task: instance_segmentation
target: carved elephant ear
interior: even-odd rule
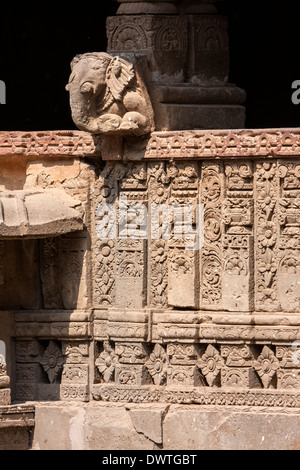
[[[126,87],[131,83],[135,76],[134,68],[132,64],[119,57],[114,57],[109,65],[107,69],[106,78],[106,84],[109,89],[115,100],[121,101],[123,93]]]
[[[69,86],[72,81],[73,81],[75,76],[75,72],[73,70],[75,66],[76,65],[77,65],[80,60],[82,56],[81,54],[77,55],[72,59],[72,60],[70,64],[71,70],[71,74],[69,78],[68,84],[65,87],[66,90],[69,91]]]
[[[75,66],[80,60],[82,56],[82,54],[79,54],[75,56],[72,60],[70,64],[71,70],[72,72]]]

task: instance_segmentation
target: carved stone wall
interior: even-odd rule
[[[49,150],[50,136],[0,134],[0,164],[22,151],[18,158],[25,170],[22,184],[42,190],[50,186],[63,190],[83,203],[84,230],[29,241],[36,248],[25,252],[28,259],[35,253],[34,286],[39,286],[38,302],[20,307],[18,293],[18,266],[15,270],[15,307],[11,294],[9,307],[14,324],[10,331],[9,373],[2,367],[1,403],[8,405],[10,398],[9,385],[13,402],[63,401],[183,404],[214,406],[295,409],[300,407],[299,341],[300,337],[299,252],[300,130],[270,130],[157,132],[152,134],[140,159],[136,159],[142,152],[127,152],[127,160],[101,161],[101,136],[92,136],[79,132],[65,144],[63,135],[52,133],[53,148]],[[1,241],[3,266],[16,240],[6,239]],[[1,286],[6,284],[8,270],[2,268]],[[1,340],[7,341],[8,334],[3,327]]]
[[[299,406],[299,370],[297,344],[299,332],[298,246],[299,221],[297,214],[297,200],[300,182],[297,172],[297,156],[300,149],[298,131],[270,131],[238,132],[222,131],[206,132],[156,133],[150,138],[143,162],[108,163],[99,178],[100,185],[115,189],[106,192],[106,202],[113,202],[117,213],[122,196],[130,189],[130,200],[147,207],[147,220],[151,226],[151,208],[158,204],[178,213],[171,217],[167,237],[164,226],[168,213],[157,219],[156,237],[151,237],[150,228],[143,237],[141,219],[137,223],[142,240],[133,239],[100,241],[110,262],[103,262],[103,256],[97,261],[102,266],[101,279],[95,278],[95,290],[102,288],[102,296],[96,308],[94,333],[99,353],[96,363],[98,371],[92,393],[94,399],[116,401],[227,404],[278,406]],[[197,205],[203,206],[204,214],[197,227],[198,235],[203,229],[203,242],[198,249],[191,249],[185,237],[178,237],[179,220],[187,206],[194,212]]]

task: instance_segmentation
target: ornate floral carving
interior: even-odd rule
[[[167,353],[169,356],[171,364],[190,365],[195,363],[199,356],[199,346],[193,344],[175,343],[171,343],[167,345]]]
[[[283,389],[298,389],[299,391],[300,385],[300,377],[299,370],[295,369],[292,369],[288,370],[279,370],[277,371],[278,383],[278,388]]]
[[[209,386],[216,385],[216,380],[220,373],[221,369],[224,364],[224,361],[219,352],[215,347],[209,344],[205,352],[199,360],[198,359],[197,365],[206,379]]]
[[[267,248],[268,247],[272,247],[275,245],[277,237],[276,229],[276,225],[274,222],[270,221],[266,221],[266,222],[260,225],[257,230],[257,240],[259,244],[263,247]]]
[[[218,305],[221,300],[221,277],[222,273],[221,266],[221,262],[218,256],[213,253],[205,253],[207,256],[203,262],[202,269],[202,300],[204,304]]]
[[[222,293],[221,288],[222,262],[221,236],[223,230],[221,224],[221,209],[223,190],[221,171],[221,165],[208,162],[202,166],[201,191],[201,201],[204,206],[204,246],[202,252],[202,258],[201,262],[202,266],[201,281],[200,285],[202,285],[201,294],[202,305],[213,305],[216,307],[221,304]]]
[[[257,372],[262,381],[264,388],[268,388],[270,385],[272,380],[275,373],[279,367],[279,361],[275,356],[273,352],[268,346],[264,346],[261,353],[258,357],[256,361],[254,361],[253,366]]]
[[[132,343],[126,342],[128,343],[116,343],[115,351],[119,358],[119,363],[130,364],[144,364],[148,356],[148,348],[146,344],[140,343]]]
[[[95,282],[95,298],[96,302],[103,305],[112,303],[112,297],[114,293],[115,280],[112,274],[113,272],[113,267],[115,248],[115,242],[112,240],[105,240],[98,243],[97,266],[96,277]]]
[[[245,263],[245,261],[237,254],[232,254],[232,256],[227,259],[225,264],[224,267],[224,271],[230,274],[235,275],[246,275],[247,273],[247,269]]]
[[[42,366],[45,372],[47,373],[49,381],[52,384],[58,382],[62,371],[63,367],[64,360],[59,347],[54,341],[50,341],[48,346],[44,352],[44,353],[40,358],[39,362]]]
[[[166,380],[168,368],[168,357],[164,349],[161,345],[157,344],[154,347],[153,351],[150,355],[149,359],[147,360],[145,364],[153,380],[155,385],[163,385]]]
[[[118,363],[118,356],[116,355],[114,350],[109,342],[110,341],[103,341],[103,347],[104,349],[96,360],[95,364],[98,370],[99,371],[104,382],[113,382],[114,378],[115,370]]]
[[[250,346],[245,344],[239,345],[235,345],[225,344],[221,346],[221,356],[226,358],[226,365],[229,366],[239,367],[252,365],[253,356],[253,352]]]
[[[126,24],[118,26],[114,31],[114,34],[111,40],[111,48],[115,51],[123,52],[143,50],[146,49],[147,43],[147,39],[142,27],[132,22],[127,21]],[[108,22],[109,29],[113,29],[113,25]]]

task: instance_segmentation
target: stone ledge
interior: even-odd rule
[[[8,156],[17,155],[31,157],[44,157],[48,156],[59,157],[70,157],[74,156],[85,157],[100,157],[101,136],[92,136],[91,134],[79,131],[59,131],[8,132],[0,132],[0,156]]]
[[[192,404],[217,406],[248,406],[280,408],[282,410],[293,408],[300,408],[300,392],[268,389],[235,390],[228,388],[221,389],[205,387],[197,387],[143,386],[122,386],[97,384],[92,387],[92,394],[94,399],[105,402],[138,403],[153,403]]]
[[[287,129],[266,129],[208,130],[176,131],[154,132],[151,137],[148,143],[145,155],[145,159],[208,159],[214,158],[219,159],[245,157],[255,157],[259,158],[266,157],[274,158],[295,157],[300,155],[300,129]]]
[[[10,406],[0,407],[0,450],[28,450],[30,447],[31,436],[35,423],[35,405],[12,405]]]
[[[35,311],[15,311],[14,314],[16,325],[16,329],[15,333],[17,338],[45,338],[49,339],[54,338],[85,338],[91,336],[91,327],[90,323],[91,319],[91,314],[90,310],[79,310],[58,310],[54,311],[48,310],[33,312]]]
[[[16,426],[20,427],[29,427],[34,426],[35,405],[25,405],[21,404],[23,405],[18,405],[0,406],[0,428]]]
[[[32,450],[142,450],[146,451],[189,450],[295,450],[300,448],[299,408],[290,409],[248,406],[223,406],[150,404],[130,404],[99,402],[80,404],[62,402],[56,403],[36,403],[36,426],[33,438]],[[143,413],[147,413],[148,421],[143,420]]]

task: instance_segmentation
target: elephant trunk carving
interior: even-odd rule
[[[76,126],[81,130],[87,131],[94,134],[99,132],[97,123],[96,104],[94,100],[88,99],[87,92],[82,89],[84,87],[79,86],[77,90],[76,78],[72,86],[67,85],[70,95],[70,104],[72,112],[72,118]]]
[[[119,57],[113,57],[105,53],[88,53],[74,57],[71,66],[72,72],[66,88],[70,95],[70,103],[73,121],[79,129],[95,134],[120,135],[143,135],[148,134],[154,130],[153,111],[147,91],[140,78],[136,73],[132,64]]]

